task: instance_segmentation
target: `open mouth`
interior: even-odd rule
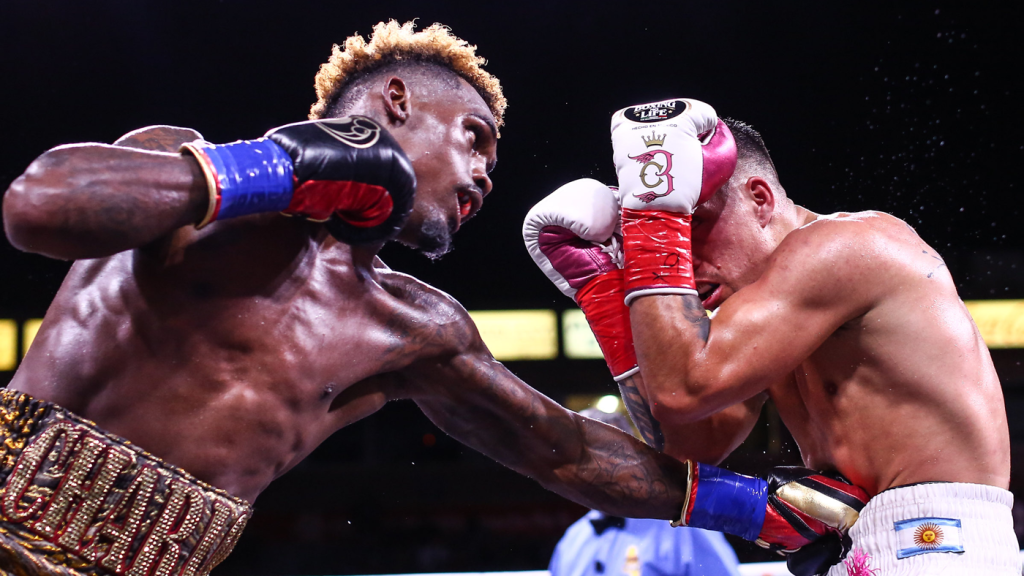
[[[698,287],[698,296],[706,309],[713,310],[720,303],[721,289],[721,285],[716,283],[701,283]]]
[[[460,219],[463,223],[477,213],[482,204],[482,196],[471,190],[459,190],[457,193],[457,197]]]

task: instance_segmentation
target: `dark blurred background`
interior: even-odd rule
[[[762,131],[791,198],[817,212],[882,209],[908,221],[946,260],[965,299],[1024,298],[1024,240],[1017,177],[1023,156],[1020,67],[1023,54],[1016,3],[819,2],[814,3],[720,2],[605,3],[597,2],[318,2],[302,0],[134,1],[3,0],[0,8],[0,191],[37,156],[51,146],[82,141],[110,142],[129,130],[156,123],[194,127],[215,143],[258,136],[276,125],[304,119],[314,96],[312,79],[333,44],[386,18],[445,23],[489,59],[488,69],[501,79],[510,103],[491,194],[481,215],[458,235],[455,252],[435,263],[395,246],[385,248],[384,260],[452,294],[470,310],[570,307],[531,262],[520,240],[521,221],[532,204],[565,181],[585,176],[613,181],[607,123],[614,109],[678,95],[706,100],[722,115],[743,119]],[[544,568],[561,531],[584,511],[449,439],[409,404],[397,404],[337,434],[259,498],[249,530],[218,574],[336,574]],[[0,239],[0,317],[21,321],[42,316],[70,264],[18,252]],[[616,392],[602,362],[563,359],[508,364],[521,377],[560,402],[572,395]],[[738,471],[756,473],[772,463],[798,463],[797,451],[769,405],[750,439],[725,464]],[[1020,349],[993,350],[1006,397],[1016,462],[1024,456],[1024,354]],[[741,559],[771,559],[745,543],[737,543]],[[1024,485],[1015,475],[1013,487],[1020,498]]]

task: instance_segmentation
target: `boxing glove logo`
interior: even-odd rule
[[[629,120],[643,123],[658,122],[676,117],[680,115],[688,109],[689,103],[680,99],[670,101],[660,102],[630,107],[625,109],[623,113],[624,117]]]
[[[360,117],[345,117],[335,119],[325,120],[315,124],[333,138],[355,148],[369,148],[379,141],[381,127],[368,118]]]
[[[640,202],[649,203],[660,197],[666,196],[674,190],[673,178],[671,174],[672,164],[672,154],[664,149],[651,150],[635,156],[627,156],[642,165],[639,172],[640,181],[649,191],[633,194]],[[656,146],[660,147],[666,139],[666,135],[658,135],[652,132],[651,137],[641,136],[646,147]],[[653,191],[667,181],[667,185],[662,192]],[[660,155],[661,162],[656,161]]]

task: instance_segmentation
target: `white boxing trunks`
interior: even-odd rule
[[[1008,491],[986,485],[958,483],[925,483],[886,490],[871,499],[860,513],[860,518],[849,532],[853,546],[845,560],[829,569],[828,576],[1021,576],[1021,561],[1011,513],[1013,495]]]

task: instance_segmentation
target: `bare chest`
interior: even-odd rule
[[[771,388],[771,396],[777,407],[781,417],[799,445],[805,462],[810,466],[821,468],[831,467],[836,459],[836,448],[848,432],[851,422],[860,418],[866,388],[873,388],[880,375],[878,360],[870,346],[871,339],[858,322],[851,326],[845,326],[832,335],[812,354],[802,362],[782,381]]]
[[[207,276],[153,279],[131,274],[126,262],[111,262],[99,270],[73,269],[50,311],[22,371],[26,381],[21,389],[32,394],[33,382],[51,382],[51,389],[34,391],[73,410],[109,392],[131,396],[141,403],[158,391],[176,397],[189,396],[200,402],[219,391],[244,390],[242,397],[265,397],[297,411],[320,409],[352,385],[411,361],[406,343],[409,323],[401,308],[406,305],[372,278],[356,275],[350,268],[322,258],[276,281],[241,280],[228,291],[211,289]],[[148,382],[144,391],[130,383]]]

